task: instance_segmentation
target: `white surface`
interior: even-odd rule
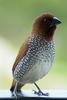
[[[46,97],[47,99],[47,97],[50,98],[67,98],[67,90],[47,90],[42,92],[45,92],[43,93],[48,92],[49,94],[50,95]],[[12,97],[11,94],[10,90],[0,90],[0,98],[11,98]],[[31,90],[23,90],[23,95],[26,97],[40,97],[36,95],[35,95],[33,91]],[[43,97],[45,97],[44,95]]]

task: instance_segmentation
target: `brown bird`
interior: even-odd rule
[[[57,25],[61,23],[61,21],[56,17],[49,13],[45,13],[40,16],[38,16],[35,20],[33,24],[33,26],[32,30],[31,35],[25,42],[21,47],[19,51],[19,53],[16,59],[12,69],[13,75],[13,81],[10,91],[11,89],[11,91],[13,95],[13,96],[17,97],[22,95],[21,91],[21,87],[28,83],[34,83],[37,88],[38,88],[38,92],[35,91],[35,93],[40,94],[38,95],[43,95],[47,96],[48,95],[47,93],[43,93],[35,82],[40,79],[44,77],[49,71],[52,65],[54,59],[55,53],[55,47],[53,39],[54,32],[56,28]]]

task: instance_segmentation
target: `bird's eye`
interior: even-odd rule
[[[46,18],[45,17],[44,22],[46,22]]]

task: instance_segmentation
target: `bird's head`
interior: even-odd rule
[[[43,14],[42,15],[37,17],[34,22],[33,25],[32,34],[39,35],[43,36],[46,40],[51,40],[53,37],[53,35],[57,25],[61,23],[61,21],[56,17],[51,14],[47,13]]]

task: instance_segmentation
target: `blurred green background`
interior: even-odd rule
[[[41,88],[46,89],[67,89],[67,51],[66,53],[67,49],[67,0],[0,0],[0,89],[9,89],[11,85],[12,81],[12,66],[14,62],[19,49],[21,45],[30,34],[32,27],[32,23],[35,17],[45,12],[49,12],[53,13],[53,15],[57,16],[62,22],[62,24],[58,26],[58,27],[55,33],[54,38],[55,42],[56,54],[53,65],[49,73],[42,79],[37,82]],[[31,89],[36,88],[32,85],[28,84],[22,88],[26,89]]]

